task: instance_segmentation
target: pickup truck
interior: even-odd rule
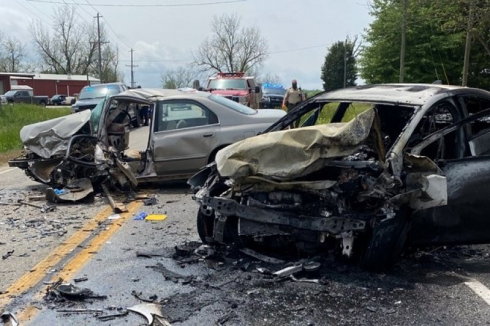
[[[48,104],[49,100],[49,96],[33,96],[32,93],[26,90],[12,90],[5,93],[4,95],[0,96],[0,104],[23,103],[36,104],[44,107]]]

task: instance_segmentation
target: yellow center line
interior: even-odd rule
[[[24,293],[31,288],[39,283],[51,269],[62,261],[69,253],[75,249],[85,240],[90,236],[92,231],[99,226],[100,222],[106,221],[108,216],[112,214],[112,210],[109,205],[92,219],[81,229],[74,234],[39,263],[29,272],[24,275],[17,281],[7,289],[5,294],[0,295],[0,312],[16,297]],[[142,204],[140,202],[133,202],[128,205],[128,212],[120,214],[122,218],[115,220],[92,239],[88,245],[67,262],[59,272],[53,275],[52,280],[56,280],[61,277],[65,280],[72,278],[86,262],[90,260],[95,252],[101,249],[104,244],[121,228],[125,221],[131,218],[133,212],[137,210]],[[19,322],[28,320],[34,317],[39,310],[35,307],[30,305],[17,315]],[[43,288],[35,295],[34,299],[39,299],[44,295],[45,287],[41,287]]]

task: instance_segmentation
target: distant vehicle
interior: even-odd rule
[[[109,97],[120,93],[129,89],[125,84],[121,83],[107,83],[105,84],[100,84],[89,86],[85,86],[81,91],[78,96],[78,100],[72,105],[72,113],[74,113],[89,109],[91,110],[95,108],[99,102]],[[134,105],[127,111],[131,118],[131,124],[135,127],[139,127],[141,124],[141,118],[139,112],[139,106]]]
[[[219,73],[215,76],[209,78],[206,86],[204,90],[216,95],[219,95],[254,109],[258,109],[260,100],[261,100],[262,96],[260,85],[256,82],[255,78],[251,76],[245,76],[243,72],[237,72],[235,73]]]
[[[1,104],[25,103],[32,104],[40,105],[44,107],[48,104],[49,100],[48,96],[33,96],[32,90],[10,90],[0,97]]]
[[[67,96],[62,94],[57,94],[52,97],[51,96],[50,103],[52,105],[66,105],[66,100]]]
[[[208,163],[213,162],[216,154],[219,150],[235,142],[261,133],[286,114],[283,110],[255,110],[222,97],[207,92],[160,89],[132,89],[102,100],[91,113],[87,110],[78,113],[22,127],[20,135],[26,150],[25,156],[9,161],[9,165],[25,170],[27,175],[38,181],[55,187],[70,186],[86,179],[95,190],[101,182],[107,182],[110,175],[113,184],[118,184],[125,189],[127,184],[148,183],[178,179],[186,179]],[[135,151],[128,151],[130,132],[125,126],[128,118],[127,111],[131,105],[147,105],[153,108],[147,149],[141,152]],[[55,125],[58,133],[50,132]]]
[[[262,98],[260,102],[260,108],[281,108],[282,104],[286,90],[282,85],[273,84],[267,83],[262,84]]]

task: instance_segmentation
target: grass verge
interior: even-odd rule
[[[63,116],[71,113],[70,108],[43,108],[39,106],[23,104],[16,104],[12,105],[6,105],[0,106],[0,159],[10,158],[22,149],[22,142],[19,135],[20,131],[23,126]]]

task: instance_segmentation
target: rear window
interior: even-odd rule
[[[226,90],[243,89],[248,89],[248,87],[247,83],[245,79],[211,79],[207,88],[212,89]]]
[[[84,100],[102,98],[120,93],[120,89],[119,85],[98,85],[94,86],[84,87],[81,92],[79,98],[80,100]]]
[[[211,100],[230,109],[246,115],[253,115],[257,113],[257,111],[251,108],[221,96],[214,95],[210,95],[209,98]]]

